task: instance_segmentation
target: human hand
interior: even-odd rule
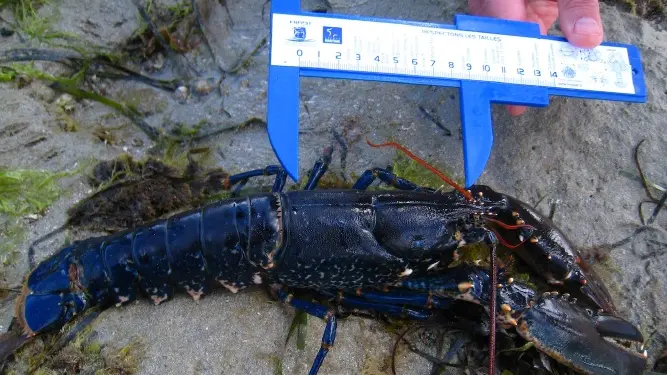
[[[475,15],[521,21],[525,21],[538,23],[542,34],[546,34],[558,17],[560,27],[567,40],[574,45],[581,48],[596,48],[603,40],[603,30],[598,0],[468,0],[469,11]],[[520,106],[507,106],[511,115],[517,116],[525,112],[526,107]]]

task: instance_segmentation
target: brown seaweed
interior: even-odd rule
[[[108,161],[101,162],[94,167],[89,183],[100,190],[68,210],[68,226],[98,231],[113,232],[142,225],[172,213],[199,206],[210,196],[225,189],[225,180],[228,174],[221,169],[203,170],[193,161],[182,171],[159,160],[150,158],[145,161],[138,162],[129,157],[123,157]]]

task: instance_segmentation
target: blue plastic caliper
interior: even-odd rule
[[[278,160],[293,180],[299,181],[299,93],[300,77],[332,78],[453,87],[459,87],[463,150],[465,185],[469,188],[480,177],[490,156],[493,143],[493,133],[491,111],[491,103],[544,107],[549,104],[549,95],[555,95],[589,99],[640,102],[646,102],[646,90],[639,51],[635,46],[604,42],[602,46],[617,46],[627,48],[635,93],[623,93],[579,90],[557,87],[536,86],[469,79],[436,78],[393,74],[295,66],[269,65],[267,124],[270,141]],[[275,14],[370,21],[453,30],[468,31],[563,41],[564,38],[541,35],[538,24],[464,15],[455,16],[455,25],[448,25],[387,19],[301,12],[300,0],[274,0],[271,4],[271,45],[282,41],[274,40],[274,18]]]

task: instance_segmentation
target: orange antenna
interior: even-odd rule
[[[414,160],[422,166],[426,168],[435,174],[445,182],[453,187],[466,197],[467,200],[472,200],[472,194],[468,191],[463,188],[450,179],[443,173],[438,170],[434,167],[430,165],[425,161],[415,155],[407,149],[399,144],[395,142],[390,142],[379,144],[375,144],[371,143],[367,137],[366,141],[368,145],[375,148],[384,147],[393,147],[403,152],[409,157]]]

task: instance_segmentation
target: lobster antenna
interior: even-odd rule
[[[415,155],[403,146],[395,142],[388,142],[380,144],[375,144],[371,143],[367,136],[366,143],[370,146],[375,148],[384,147],[393,147],[399,150],[404,153],[409,157],[438,176],[438,177],[461,193],[467,200],[472,200],[472,194],[468,191],[449,178],[443,173],[422,159]]]
[[[489,303],[490,334],[489,339],[489,375],[496,375],[496,310],[497,288],[497,261],[496,244],[492,244],[491,247],[490,261],[491,273],[491,287]]]

